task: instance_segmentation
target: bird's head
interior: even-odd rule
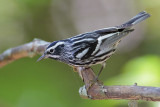
[[[37,61],[39,61],[46,58],[56,59],[56,60],[60,58],[61,56],[64,45],[64,42],[62,41],[54,41],[56,42],[52,42],[46,49],[44,53]]]

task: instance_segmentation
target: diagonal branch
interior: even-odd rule
[[[102,82],[99,81],[95,82],[95,79],[96,77],[92,69],[90,68],[77,67],[76,69],[81,77],[85,84],[85,86],[81,87],[79,90],[80,95],[85,98],[88,98],[96,100],[109,99],[118,99],[137,100],[156,101],[160,101],[160,88],[158,87],[154,87],[138,86],[134,85],[130,86],[104,86]],[[51,43],[42,40],[36,39],[31,42],[14,48],[9,49],[4,52],[0,55],[0,67],[2,67],[6,65],[15,60],[25,57],[32,57],[36,55],[37,54],[42,54],[47,46]]]
[[[36,55],[37,54],[42,54],[44,51],[46,47],[47,46],[51,43],[49,42],[48,42],[38,39],[34,39],[33,41],[17,47],[11,48],[3,52],[0,56],[0,67],[2,67],[6,65],[15,60],[25,57],[32,57]]]

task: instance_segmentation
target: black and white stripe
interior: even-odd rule
[[[73,54],[74,60],[73,60],[69,63],[72,63],[74,65],[86,65],[86,64],[90,65],[98,63],[102,63],[103,62],[113,54],[116,48],[114,45],[118,43],[121,38],[126,35],[133,30],[122,31],[125,29],[123,28],[119,28],[122,30],[120,30],[116,27],[111,27],[113,28],[109,28],[103,29],[88,33],[86,35],[82,34],[81,35],[83,36],[78,35],[76,39],[76,37],[70,38],[70,43],[71,51]],[[92,36],[90,35],[91,33],[92,35]],[[106,30],[106,34],[105,32]],[[110,42],[111,41],[113,42]]]
[[[64,40],[56,41],[50,44],[46,50],[45,54],[46,53],[48,52],[50,58],[57,59],[68,64],[76,66],[91,66],[91,65],[104,63],[115,51],[117,46],[123,37],[127,35],[135,29],[132,29],[132,27],[136,24],[144,20],[150,16],[148,13],[144,12],[141,12],[127,22],[119,26],[107,28],[102,29],[91,32],[86,33],[75,36]],[[54,51],[51,50],[55,49],[54,50]]]

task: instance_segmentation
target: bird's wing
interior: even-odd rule
[[[142,12],[141,12],[128,21],[123,24],[119,26],[108,28],[102,29],[95,31],[94,32],[100,35],[98,38],[98,43],[96,49],[92,54],[92,55],[97,54],[95,55],[99,55],[107,53],[107,52],[115,49],[121,39],[129,33],[133,31],[135,29],[131,28],[136,24],[139,23],[144,20],[148,18],[149,16],[150,18],[150,14],[149,14],[144,11]]]
[[[114,27],[111,28],[107,28],[98,30],[91,32],[86,33],[78,35],[79,36],[75,36],[71,38],[69,38],[70,40],[71,45],[72,43],[71,48],[73,50],[71,50],[74,54],[75,57],[82,60],[85,59],[89,58],[90,57],[94,57],[100,50],[102,53],[99,54],[105,53],[102,51],[105,51],[106,54],[108,50],[109,52],[110,50],[111,49],[107,47],[110,47],[110,45],[114,44],[119,40],[125,35],[129,33],[126,30],[124,34],[121,34],[122,31],[123,33],[124,28],[120,28]]]
[[[91,32],[93,33],[89,32],[91,33],[86,33],[70,38],[70,42],[71,46],[70,45],[71,51],[72,52],[74,57],[78,59],[82,59],[81,60],[89,58],[95,49],[98,43],[97,37],[98,39],[98,34]]]
[[[133,31],[132,26],[146,19],[150,16],[148,13],[144,12],[141,12],[127,22],[119,26],[107,28],[102,29],[91,32],[86,33],[75,36],[71,38],[69,38],[72,45],[71,47],[74,54],[74,56],[75,56],[80,59],[86,59],[92,56],[97,56],[101,55],[106,54],[111,51],[113,50],[115,51],[117,45],[121,39],[129,33]]]
[[[133,31],[133,29],[113,27],[112,28],[108,28],[95,31],[93,31],[99,35],[99,37],[97,39],[98,42],[96,47],[93,53],[91,54],[95,56],[100,56],[105,54],[108,55],[106,54],[110,55],[107,53],[113,50],[115,51],[116,47],[121,39],[128,34],[128,33]]]

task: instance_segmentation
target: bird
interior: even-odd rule
[[[61,62],[63,62],[73,67],[83,67],[87,68],[92,66],[93,65],[100,64],[102,65],[97,77],[98,78],[102,71],[105,66],[106,60],[110,58],[115,52],[117,48],[117,46],[120,42],[122,38],[128,35],[129,33],[134,31],[134,30],[133,26],[150,17],[150,14],[144,11],[142,11],[128,21],[118,26],[117,26],[106,28],[101,29],[90,32],[85,33],[74,36],[70,38],[65,39],[52,42],[45,50],[44,54],[36,61],[39,61],[43,59],[48,58],[60,61]]]

